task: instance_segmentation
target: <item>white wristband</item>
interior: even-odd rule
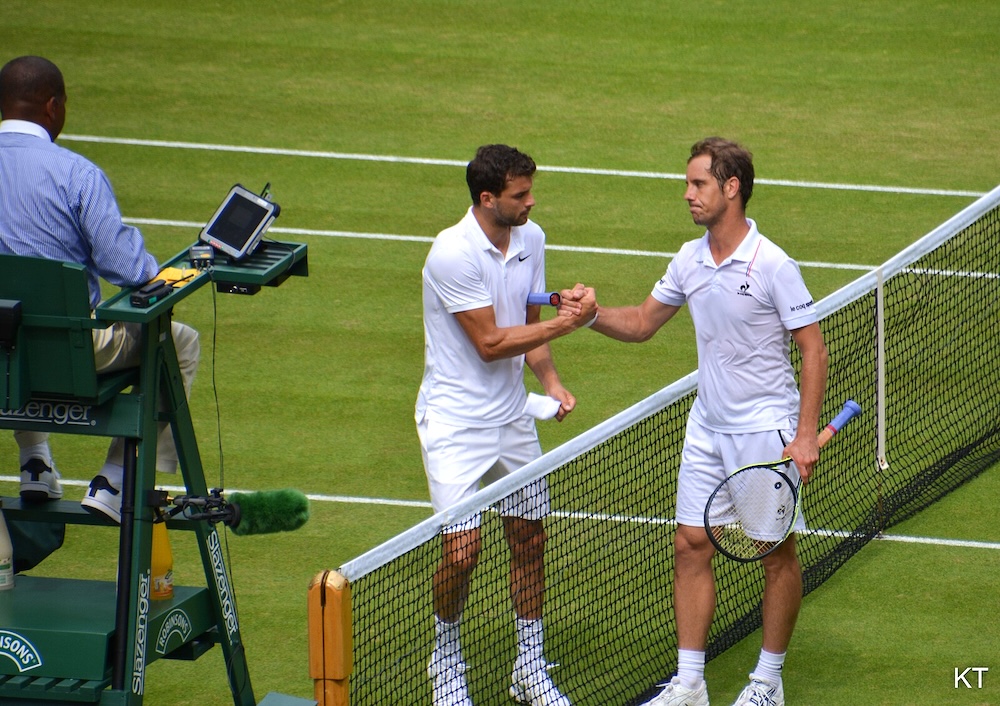
[[[597,320],[599,316],[599,311],[597,311],[596,313],[595,311],[595,316],[587,323],[582,326],[589,329]]]

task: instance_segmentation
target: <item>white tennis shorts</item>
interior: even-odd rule
[[[435,513],[451,507],[474,494],[478,489],[510,474],[542,455],[533,417],[525,416],[501,427],[485,428],[469,428],[450,425],[424,415],[417,427],[432,505]],[[547,481],[542,477],[497,504],[500,515],[539,521],[548,514],[550,505]],[[476,529],[480,523],[480,512],[445,529],[445,533]]]
[[[677,499],[677,522],[683,525],[703,527],[705,509],[712,492],[730,474],[747,465],[770,462],[781,458],[785,445],[793,438],[795,431],[791,426],[778,430],[740,434],[729,434],[712,431],[689,419],[687,426],[679,473]],[[799,473],[793,462],[788,468],[781,470],[794,482],[798,481]],[[806,530],[805,522],[801,514],[794,527],[798,531]]]

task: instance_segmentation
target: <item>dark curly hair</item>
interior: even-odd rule
[[[467,166],[466,178],[474,206],[479,205],[481,194],[487,192],[498,196],[503,190],[507,182],[516,177],[532,176],[536,170],[536,165],[531,157],[510,146],[499,144],[481,146],[477,151],[476,156]]]

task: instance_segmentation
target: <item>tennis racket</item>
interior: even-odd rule
[[[538,293],[529,293],[527,297],[527,305],[548,305],[558,307],[561,302],[561,296],[559,292],[542,292]]]
[[[704,515],[704,523],[710,539],[719,552],[736,561],[747,562],[758,560],[774,551],[792,532],[801,510],[800,477],[793,481],[784,471],[788,469],[791,459],[787,457],[776,461],[749,465],[739,469],[720,483],[709,498]],[[848,400],[838,415],[818,434],[818,443],[821,448],[845,425],[862,411],[854,400]]]

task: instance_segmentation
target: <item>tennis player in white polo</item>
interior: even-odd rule
[[[694,323],[698,350],[698,393],[689,416],[678,479],[674,601],[678,635],[678,673],[650,703],[659,706],[709,706],[704,674],[705,650],[716,601],[712,559],[714,550],[703,524],[703,513],[712,490],[733,470],[764,459],[790,457],[805,483],[819,457],[817,431],[829,360],[813,302],[795,262],[759,231],[755,222],[745,217],[746,204],[752,193],[754,173],[751,154],[735,142],[710,137],[693,145],[687,167],[685,197],[694,222],[706,228],[705,236],[684,244],[646,300],[636,307],[602,308],[593,329],[621,341],[646,341],[686,303]],[[765,575],[762,648],[759,660],[735,706],[784,706],[782,667],[801,603],[802,581],[793,534],[775,551],[762,559]],[[803,359],[798,387],[790,360],[790,342],[794,341]]]
[[[548,396],[559,401],[558,420],[573,410],[576,398],[562,386],[547,342],[594,322],[597,307],[592,294],[561,306],[557,316],[541,321],[540,306],[527,304],[528,293],[545,291],[544,232],[527,217],[535,203],[532,193],[535,164],[530,157],[507,145],[482,146],[466,169],[473,204],[463,220],[438,234],[423,267],[423,311],[425,335],[425,370],[416,405],[416,420],[433,508],[437,513],[474,494],[480,486],[511,473],[541,455],[533,417],[525,415],[526,393],[522,368],[526,362]],[[569,699],[561,694],[548,675],[542,648],[545,530],[542,522],[549,509],[548,489],[544,479],[524,489],[499,507],[511,555],[511,589],[516,617],[518,653],[511,677],[510,693],[518,702],[535,706],[569,706]],[[433,682],[433,706],[471,706],[460,639],[461,618],[480,550],[479,515],[443,529],[443,556],[433,581],[436,639],[428,670]]]

